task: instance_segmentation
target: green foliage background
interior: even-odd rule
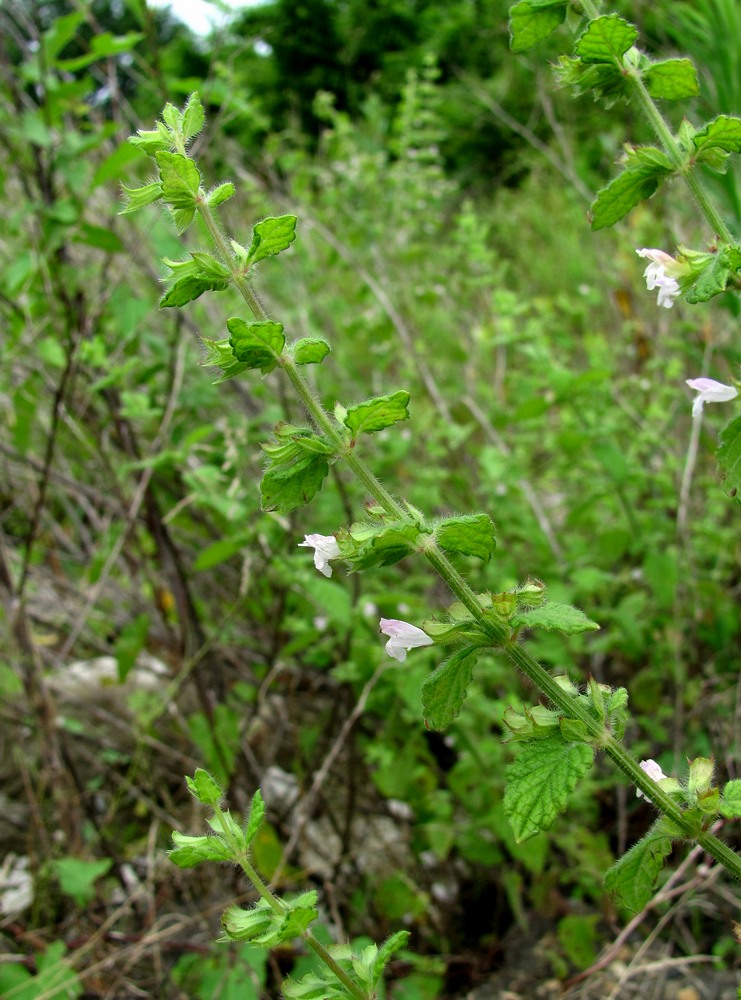
[[[634,717],[629,743],[670,772],[695,755],[716,756],[721,779],[738,775],[739,534],[736,510],[716,479],[712,454],[719,418],[709,409],[695,455],[684,379],[710,370],[728,376],[739,362],[734,301],[661,312],[644,288],[635,248],[702,241],[695,218],[670,186],[613,232],[588,233],[588,197],[610,176],[622,142],[647,139],[627,107],[603,108],[552,90],[545,51],[513,57],[508,50],[505,3],[495,0],[266,3],[206,41],[143,5],[13,3],[2,5],[0,314],[2,318],[0,497],[5,634],[0,652],[2,848],[24,861],[33,877],[33,901],[0,930],[4,950],[19,962],[0,965],[0,989],[33,998],[50,985],[61,996],[106,995],[98,963],[108,959],[119,987],[196,997],[276,995],[283,969],[254,950],[213,948],[216,906],[240,883],[175,873],[162,856],[172,827],[188,825],[191,808],[181,775],[203,765],[228,785],[235,810],[265,784],[269,823],[256,857],[268,877],[280,866],[285,889],[316,882],[345,935],[379,939],[402,924],[412,930],[414,950],[392,968],[394,998],[460,996],[477,982],[512,983],[518,948],[530,948],[533,981],[568,977],[593,963],[619,920],[601,886],[602,872],[646,830],[652,816],[599,760],[550,834],[517,846],[503,814],[503,711],[532,703],[532,694],[496,660],[481,663],[463,715],[443,737],[422,727],[418,688],[438,661],[423,649],[366,687],[384,658],[378,616],[420,621],[447,600],[414,560],[359,576],[321,578],[298,543],[306,532],[332,533],[362,510],[363,494],[339,474],[310,509],[281,517],[259,511],[260,446],[276,422],[301,417],[275,377],[213,385],[200,338],[224,337],[231,293],[160,313],[161,257],[183,256],[173,228],[151,211],[120,219],[119,183],[147,182],[147,165],[124,137],[197,88],[210,112],[198,153],[214,179],[234,180],[231,225],[245,240],[257,219],[286,212],[299,216],[299,240],[280,261],[260,264],[257,293],[292,336],[325,336],[333,352],[314,377],[328,407],[404,387],[412,394],[412,421],[379,436],[372,459],[384,483],[433,514],[485,510],[498,525],[499,551],[486,567],[460,559],[475,586],[500,592],[531,575],[545,581],[553,598],[583,607],[603,628],[596,636],[531,638],[532,652],[553,670],[628,688]],[[703,97],[715,111],[739,112],[731,81],[733,4],[706,0],[631,8],[656,52],[695,54],[706,76]],[[714,922],[669,934],[676,954],[708,951],[732,966],[727,900],[707,890]],[[315,795],[311,786],[362,692],[367,700]],[[731,172],[717,185],[726,217],[739,225],[738,177]],[[296,801],[309,811],[290,856],[279,859],[297,823]],[[287,953],[294,976],[308,958]]]

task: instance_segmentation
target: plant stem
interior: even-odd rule
[[[666,153],[676,170],[688,186],[701,212],[716,236],[724,243],[733,243],[733,236],[696,176],[692,163],[686,162],[681,150],[653,99],[648,92],[639,70],[632,67],[626,67],[640,106],[643,110]]]
[[[733,236],[695,174],[693,164],[686,161],[679,146],[658,107],[646,88],[640,69],[631,65],[626,65],[622,58],[616,55],[613,60],[620,72],[626,73],[631,82],[639,104],[676,171],[683,178],[707,222],[717,237],[724,243],[729,244],[734,242]],[[598,6],[591,0],[581,0],[581,5],[590,22],[599,16]]]
[[[236,861],[261,898],[265,900],[276,915],[284,915],[288,909],[281,899],[273,894],[252,865],[247,854],[239,845],[221,808],[217,804],[213,806],[215,814],[219,821],[221,831],[228,841]],[[307,944],[333,973],[336,977],[357,1000],[369,1000],[367,995],[342,968],[324,946],[316,938],[308,928],[302,935]]]
[[[443,552],[433,543],[427,543],[422,551],[428,561],[492,641],[493,645],[527,676],[540,691],[569,718],[580,721],[596,746],[602,749],[634,784],[690,839],[696,840],[711,855],[737,878],[741,880],[741,859],[719,839],[708,833],[697,834],[674,800],[666,793],[642,770],[634,757],[609,732],[606,727],[565,691],[531,654],[510,639],[506,623],[498,623],[487,616],[475,593]],[[366,490],[388,514],[401,518],[407,517],[407,509],[386,490],[355,450],[349,450],[321,404],[294,363],[290,359],[282,358],[282,366],[311,418],[333,443]],[[234,282],[256,319],[265,321],[267,314],[237,266],[225,240],[205,202],[199,205],[199,210],[221,256],[233,274]]]

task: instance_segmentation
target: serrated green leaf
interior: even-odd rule
[[[244,835],[246,845],[250,844],[259,830],[265,815],[265,806],[261,791],[257,789],[253,797],[250,808],[248,820]]]
[[[275,510],[281,513],[287,513],[310,502],[319,490],[329,470],[329,465],[325,456],[316,454],[307,454],[288,467],[284,465],[267,469],[260,484],[262,509],[266,511]]]
[[[724,115],[721,115],[712,120],[694,134],[693,141],[696,152],[696,159],[700,162],[706,161],[708,152],[714,149],[718,149],[726,153],[741,153],[741,118]]]
[[[606,874],[604,882],[606,888],[618,903],[633,913],[639,913],[651,898],[666,858],[670,854],[672,846],[671,840],[657,824],[649,833],[612,866]]]
[[[649,68],[643,75],[644,82],[652,98],[656,99],[677,100],[687,99],[695,96],[700,92],[695,68],[691,60],[686,58],[675,58],[652,63]]]
[[[354,525],[348,530],[340,530],[336,535],[342,558],[355,569],[366,569],[374,566],[394,564],[415,550],[420,534],[420,527],[414,522],[393,522],[385,525]]]
[[[536,607],[516,610],[510,618],[510,624],[514,627],[540,628],[550,631],[556,631],[569,635],[577,634],[588,631],[598,630],[600,626],[589,618],[580,610],[570,605],[551,602],[550,601]]]
[[[177,281],[167,291],[160,301],[160,308],[180,307],[196,299],[205,292],[212,290],[218,291],[225,290],[228,286],[229,282],[225,280],[215,280],[191,276],[187,276]]]
[[[298,364],[312,364],[321,363],[330,352],[330,346],[326,341],[316,338],[303,338],[294,344],[294,361]]]
[[[247,322],[237,317],[233,317],[227,320],[227,327],[231,335],[230,343],[236,359],[267,374],[276,367],[285,343],[282,324],[272,322]]]
[[[179,109],[171,102],[167,102],[164,107],[162,113],[162,119],[167,126],[171,129],[178,132],[181,130],[183,117]]]
[[[199,133],[203,127],[205,120],[205,114],[198,93],[192,93],[188,99],[183,112],[182,125],[182,130],[183,138],[187,141]]]
[[[457,652],[441,665],[423,682],[421,691],[423,711],[427,727],[440,731],[450,725],[459,714],[473,676],[473,668],[480,651],[479,647],[467,647]]]
[[[217,207],[232,197],[235,193],[235,189],[234,184],[230,182],[226,182],[219,185],[207,195],[207,202],[209,206],[213,208]]]
[[[220,281],[229,281],[231,276],[227,267],[210,254],[196,251],[191,253],[191,258],[197,266],[195,273],[198,277]]]
[[[253,908],[247,909],[237,906],[229,906],[222,915],[222,926],[229,939],[239,941],[252,941],[270,929],[275,916],[269,905],[264,899],[260,899]]]
[[[506,770],[507,785],[504,798],[504,809],[512,827],[517,842],[521,842],[549,828],[556,817],[563,809],[578,780],[586,774],[592,765],[594,754],[593,747],[583,743],[567,743],[560,734],[526,744],[515,760]]]
[[[254,227],[252,240],[248,253],[248,261],[252,264],[286,250],[296,238],[296,231],[297,218],[291,214],[286,216],[268,218],[259,223]]]
[[[148,155],[154,157],[157,152],[170,150],[172,143],[172,137],[164,125],[157,123],[155,130],[139,130],[137,134],[128,138],[128,143],[140,149]]]
[[[276,913],[264,899],[259,900],[255,906],[248,910],[237,907],[228,907],[222,918],[222,925],[228,937],[233,940],[248,941],[266,947],[273,948],[282,943],[288,943],[301,936],[318,914],[316,906],[317,894],[314,890],[302,894],[293,900],[281,899],[282,912]]]
[[[638,146],[629,150],[626,169],[634,171],[646,167],[659,174],[671,173],[673,166],[666,153],[654,146]]]
[[[488,562],[496,547],[496,540],[494,532],[494,526],[487,514],[481,514],[447,518],[435,528],[435,536],[439,545],[448,552],[455,552],[476,557]]]
[[[372,966],[370,980],[370,985],[375,986],[381,977],[392,955],[406,946],[411,936],[409,931],[398,931],[387,939],[376,952]]]
[[[718,253],[709,259],[705,267],[693,279],[692,284],[684,288],[684,299],[691,304],[707,301],[726,290],[729,283],[738,273],[741,268],[741,245],[725,245],[719,249]]]
[[[217,367],[221,370],[221,374],[214,384],[218,384],[231,378],[235,377],[245,371],[249,370],[247,365],[238,361],[235,357],[228,339],[224,339],[217,341],[207,338],[203,340],[206,350],[206,355],[202,362],[203,366],[212,366]]]
[[[568,87],[578,95],[590,94],[594,99],[602,98],[606,106],[610,107],[619,98],[627,98],[630,93],[630,83],[627,75],[614,63],[604,63],[586,64],[577,58],[561,55],[556,68],[556,75],[561,86]]]
[[[598,192],[597,197],[591,208],[591,228],[595,231],[613,225],[625,216],[638,203],[654,194],[664,176],[665,172],[646,167],[642,167],[638,169],[626,170]]]
[[[741,780],[734,779],[727,782],[722,791],[722,799],[720,807],[720,811],[723,816],[730,819],[741,818]]]
[[[129,200],[127,204],[120,210],[119,215],[132,213],[156,201],[162,197],[162,185],[158,182],[153,183],[139,188],[129,188],[122,184],[122,189]]]
[[[719,475],[723,481],[724,487],[731,496],[741,496],[741,416],[736,416],[720,431],[719,446],[716,453]]]
[[[546,38],[556,28],[562,23],[565,17],[569,0],[522,0],[512,7],[509,13],[510,45],[513,52],[523,51],[535,45]]]
[[[576,43],[575,52],[583,64],[622,62],[622,57],[628,49],[633,46],[638,36],[636,27],[614,13],[599,17],[591,21]]]
[[[164,199],[175,209],[188,208],[195,205],[195,200],[201,180],[200,173],[195,163],[187,157],[180,154],[166,151],[159,151],[155,156],[160,172]]]
[[[208,772],[200,768],[195,771],[193,778],[186,777],[186,783],[190,792],[197,800],[206,805],[212,806],[218,804],[222,796],[222,790],[216,781]]]
[[[281,992],[285,1000],[356,1000],[353,994],[343,987],[331,971],[322,969],[318,972],[310,972],[298,982],[288,977],[281,982]]]
[[[233,860],[230,848],[217,837],[213,836],[206,836],[194,837],[184,835],[175,830],[171,836],[176,847],[168,853],[170,860],[181,868],[188,868],[193,867],[203,862],[219,862]]]
[[[411,395],[403,389],[388,395],[376,397],[358,405],[348,408],[344,420],[345,426],[349,428],[354,438],[360,433],[374,433],[391,426],[395,423],[409,418],[408,406]]]

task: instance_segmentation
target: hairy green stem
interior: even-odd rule
[[[681,150],[652,97],[650,95],[638,70],[630,68],[628,74],[641,107],[649,121],[672,164],[688,186],[701,212],[717,237],[724,243],[733,243],[733,236],[695,174],[693,165],[685,162]]]
[[[500,625],[487,616],[475,593],[443,552],[435,544],[427,544],[422,551],[428,561],[493,642],[492,646],[500,650],[555,705],[569,718],[580,721],[596,746],[602,749],[620,769],[688,838],[696,841],[734,876],[741,880],[741,859],[719,839],[708,833],[697,834],[675,801],[666,793],[642,770],[636,760],[607,729],[557,683],[529,652],[509,638],[509,631],[504,623]],[[327,435],[366,490],[387,513],[399,517],[406,517],[408,512],[402,504],[391,495],[354,450],[349,450],[330,418],[296,366],[290,359],[282,357],[282,366],[312,420]],[[246,277],[239,269],[225,239],[206,204],[199,200],[199,211],[221,257],[232,273],[234,282],[256,319],[265,321],[267,314],[252,290]]]
[[[276,914],[281,915],[286,914],[286,907],[280,899],[273,894],[252,865],[246,852],[240,848],[225,817],[223,810],[216,804],[213,808],[223,834],[229,842],[235,860],[262,899],[264,899]],[[308,928],[302,935],[307,945],[325,964],[352,995],[358,1000],[369,1000],[368,995],[360,988],[337,962],[325,947],[316,938]]]
[[[680,148],[658,107],[645,86],[640,70],[635,67],[625,65],[621,57],[615,56],[614,61],[619,70],[627,75],[630,80],[642,111],[648,120],[665,152],[679,175],[683,178],[703,215],[716,236],[724,243],[731,244],[734,240],[733,235],[695,174],[693,164],[685,161]],[[592,20],[600,16],[597,5],[591,0],[581,0],[581,5],[588,18]]]

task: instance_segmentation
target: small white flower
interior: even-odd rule
[[[329,561],[340,556],[340,550],[337,542],[334,536],[327,536],[319,534],[310,534],[305,536],[304,542],[298,543],[300,547],[309,547],[314,549],[314,566],[326,577],[331,577],[332,573],[332,569],[329,565]]]
[[[676,278],[688,272],[688,268],[662,250],[644,248],[636,251],[638,255],[651,261],[644,273],[648,290],[658,289],[658,303],[659,307],[672,308],[674,299],[680,295],[681,290]]]
[[[639,766],[651,779],[657,782],[663,780],[667,777],[663,772],[657,762],[651,759],[640,762]],[[644,795],[643,791],[637,788],[637,797],[643,797]],[[646,796],[648,803],[652,801]]]
[[[380,623],[380,631],[390,638],[385,647],[386,651],[389,656],[402,662],[406,659],[407,651],[413,648],[432,645],[433,641],[422,629],[401,620],[387,619],[381,618]]]
[[[686,379],[686,384],[698,394],[693,403],[692,414],[694,418],[700,417],[705,402],[726,402],[738,396],[738,389],[708,378]]]

